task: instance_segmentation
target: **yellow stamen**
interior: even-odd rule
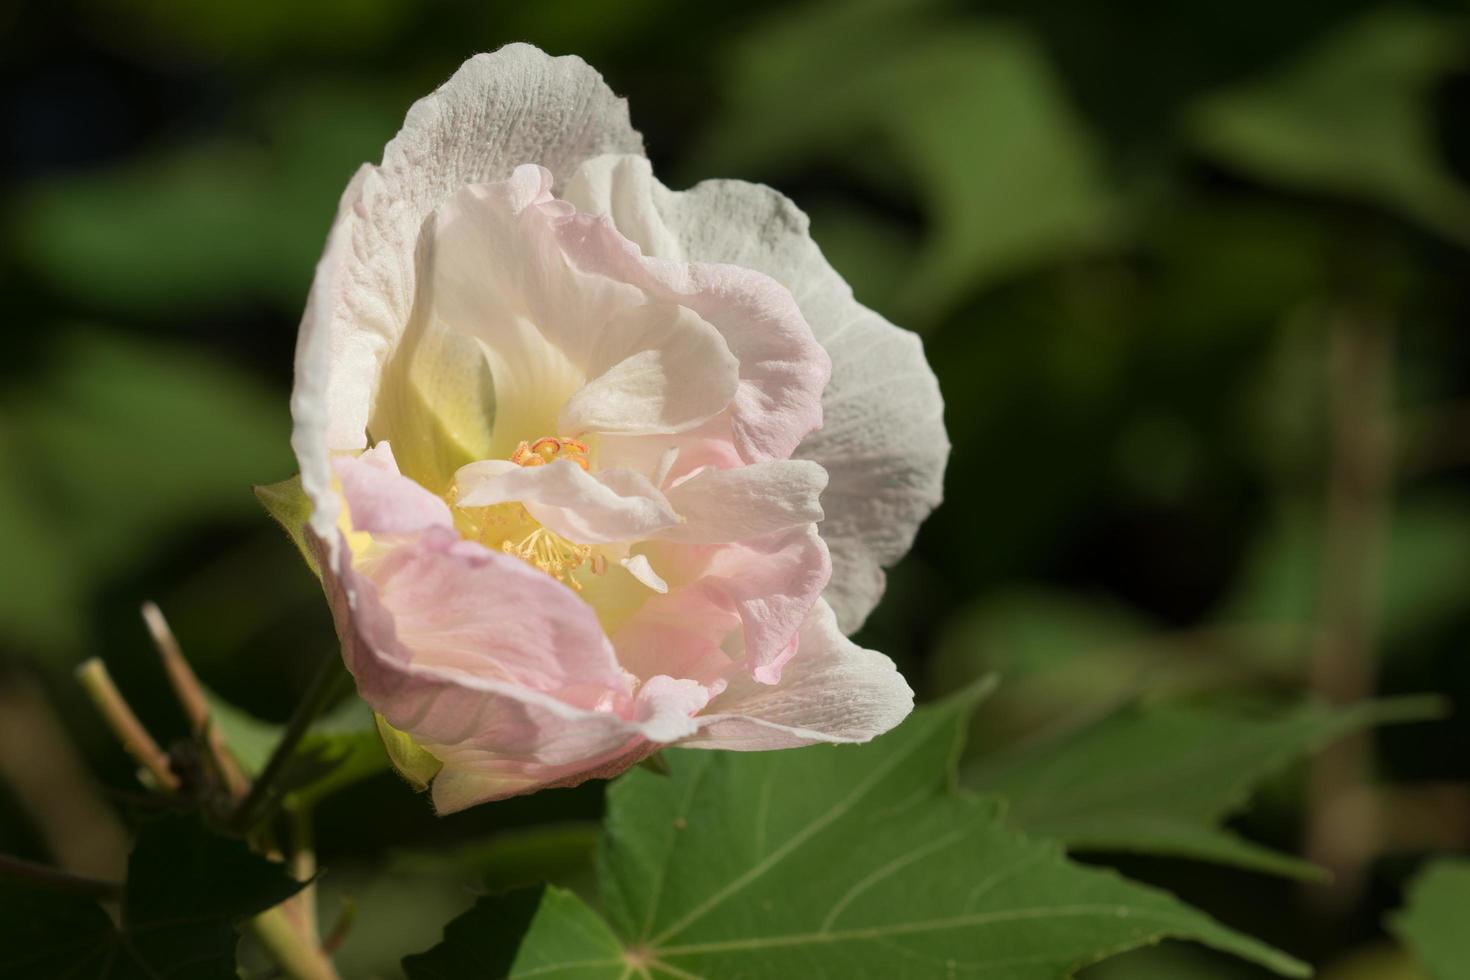
[[[586,565],[597,576],[606,572],[607,559],[600,554],[594,554],[592,546],[572,542],[543,527],[520,504],[508,503],[479,508],[456,508],[456,523],[464,536],[527,562],[577,591],[583,587],[571,574]],[[515,464],[526,467],[542,466],[558,459],[568,459],[585,470],[589,469],[589,446],[575,439],[547,436],[531,441],[521,441],[510,459]],[[447,497],[451,502],[457,497],[457,491],[452,487]]]
[[[508,540],[502,542],[501,549],[504,553],[520,558],[566,584],[574,590],[580,591],[581,586],[570,574],[587,562],[592,555],[592,546],[572,543],[543,527],[537,527],[517,545]]]

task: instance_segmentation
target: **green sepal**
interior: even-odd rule
[[[432,780],[442,768],[443,762],[425,749],[408,734],[395,728],[380,714],[375,712],[374,719],[385,749],[395,770],[419,792],[425,791]]]
[[[320,578],[320,571],[317,560],[306,537],[306,528],[312,512],[312,503],[303,490],[300,474],[273,484],[255,485],[253,489],[256,497],[268,513],[286,532],[313,572]]]

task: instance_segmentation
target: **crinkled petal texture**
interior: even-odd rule
[[[364,699],[443,763],[432,790],[439,811],[617,772],[667,743],[753,750],[868,739],[896,725],[912,707],[912,694],[889,660],[846,640],[882,592],[882,568],[906,550],[919,520],[935,505],[946,451],[938,395],[915,339],[858,306],[806,236],[805,219],[773,191],[741,184],[710,184],[676,195],[654,182],[623,105],[585,63],[516,45],[471,60],[439,91],[416,105],[379,166],[365,166],[350,183],[316,274],[298,345],[293,434],[343,654]]]
[[[821,464],[829,474],[821,532],[832,553],[833,575],[825,596],[845,634],[856,631],[884,593],[884,569],[908,552],[918,527],[940,501],[949,448],[939,387],[916,335],[895,326],[857,302],[845,281],[831,268],[809,235],[807,217],[781,194],[768,187],[737,181],[707,181],[685,192],[672,192],[657,181],[643,156],[613,154],[587,162],[573,176],[564,195],[580,209],[609,214],[616,227],[646,253],[673,260],[727,263],[767,273],[789,288],[815,335],[832,357],[833,375],[823,398],[824,425],[802,442],[795,455]]]

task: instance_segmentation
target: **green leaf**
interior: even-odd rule
[[[130,858],[124,903],[124,929],[133,952],[159,972],[205,962],[217,963],[219,977],[235,977],[235,924],[278,904],[297,892],[304,884],[288,877],[283,867],[255,854],[242,842],[212,835],[191,818],[171,817],[144,828]]]
[[[548,889],[538,886],[479,898],[471,909],[452,921],[445,927],[443,941],[429,951],[403,958],[402,967],[409,980],[499,980],[509,975],[521,937],[526,935]],[[552,897],[553,906],[559,900]]]
[[[1445,858],[1435,861],[1416,877],[1409,889],[1407,906],[1390,920],[1390,928],[1416,955],[1435,980],[1460,980],[1470,959],[1470,860]]]
[[[296,794],[299,801],[309,803],[322,798],[346,786],[383,771],[389,762],[373,721],[373,713],[366,703],[354,694],[315,722],[302,742],[302,751],[320,756],[329,762],[332,771],[323,779],[300,788]]]
[[[1137,612],[1119,604],[1042,588],[1025,588],[999,592],[964,608],[949,619],[940,640],[935,669],[936,684],[942,690],[954,690],[981,677],[996,675],[1002,683],[997,695],[971,722],[971,753],[1000,749],[1055,727],[1059,719],[1093,718],[1110,711],[1145,690],[1152,694],[1212,686],[1234,669],[1215,647],[1168,636]]]
[[[236,980],[236,925],[294,895],[304,884],[288,878],[282,866],[253,853],[243,842],[214,836],[191,817],[169,817],[144,826],[130,858],[122,906],[122,926],[119,930],[99,904],[89,900],[38,892],[8,880],[0,880],[0,974],[12,980],[52,980],[64,976],[130,980],[168,976],[188,980]]]
[[[306,537],[306,527],[312,512],[312,505],[302,486],[300,474],[274,484],[256,485],[253,489],[257,499],[270,515],[284,530],[314,573],[320,576],[316,558],[308,544]]]
[[[1284,712],[1252,715],[1199,705],[1131,705],[1095,723],[1011,751],[992,755],[966,768],[962,779],[967,786],[1007,798],[1009,823],[1031,835],[1059,840],[1073,850],[1117,850],[1186,857],[1297,877],[1314,877],[1320,874],[1312,865],[1254,844],[1217,827],[1222,820],[1245,805],[1256,785],[1297,757],[1347,733],[1378,723],[1433,717],[1435,704],[1417,698],[1345,709],[1305,706]]]
[[[337,790],[382,771],[389,763],[375,726],[373,713],[361,699],[353,696],[315,722],[302,740],[296,756],[277,784],[280,792],[295,793],[295,802],[308,804],[321,799]],[[285,727],[260,720],[209,692],[211,717],[238,762],[249,777],[258,775],[265,765],[284,731]]]
[[[1162,892],[1069,862],[1054,844],[1027,840],[1004,826],[996,803],[954,791],[951,772],[977,691],[915,713],[901,728],[867,745],[756,753],[668,751],[669,778],[634,769],[612,785],[598,877],[606,921],[568,894],[548,891],[513,965],[513,977],[739,977],[749,980],[819,975],[884,978],[929,977],[960,969],[1006,980],[1050,980],[1111,954],[1171,936],[1193,939],[1291,975],[1304,975],[1304,965],[1209,919]]]
[[[884,194],[917,195],[930,225],[891,298],[895,312],[906,322],[931,322],[984,285],[1106,239],[1111,232],[1113,201],[1104,184],[1091,139],[1070,105],[1043,52],[1030,35],[1004,24],[914,17],[905,5],[870,2],[850,5],[827,4],[775,20],[738,54],[725,93],[733,111],[710,133],[698,170],[711,173],[777,173],[814,158],[863,169],[860,178],[885,182]]]
[[[1470,192],[1454,177],[1436,146],[1435,122],[1429,97],[1434,83],[1465,61],[1465,34],[1455,22],[1423,12],[1395,9],[1375,12],[1353,21],[1291,65],[1201,103],[1189,123],[1196,142],[1205,152],[1263,179],[1295,189],[1341,195],[1386,206],[1464,243],[1470,243]]]
[[[1258,972],[1196,947],[1190,947],[1174,942],[1167,942],[1159,946],[1136,950],[1108,960],[1088,969],[1079,975],[1079,980],[1250,980],[1259,976]]]

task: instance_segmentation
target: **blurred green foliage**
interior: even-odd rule
[[[1391,390],[1370,516],[1360,604],[1379,694],[1431,692],[1462,703],[1470,689],[1470,349],[1465,328],[1470,302],[1470,23],[1454,4],[1238,0],[1187,5],[935,0],[820,0],[699,8],[658,0],[500,5],[357,0],[313,4],[67,0],[1,7],[0,268],[11,326],[0,391],[0,668],[38,672],[64,707],[77,704],[68,670],[85,655],[104,654],[145,721],[165,740],[183,733],[135,614],[142,599],[159,600],[208,686],[261,721],[235,718],[261,756],[333,634],[313,577],[253,501],[249,488],[291,476],[287,400],[295,325],[336,199],[355,166],[376,156],[409,105],[471,53],[518,39],[589,58],[629,100],[659,172],[676,185],[721,176],[772,182],[813,215],[813,233],[865,302],[922,334],[945,395],[954,452],[946,496],[859,640],[893,655],[921,696],[935,699],[994,672],[1001,686],[970,723],[974,772],[1023,750],[1062,756],[1068,732],[1162,724],[1172,747],[1205,754],[1270,742],[1199,806],[1182,794],[1172,818],[1259,855],[1297,850],[1305,816],[1299,769],[1278,770],[1242,815],[1237,793],[1325,715],[1305,708],[1342,518],[1327,505],[1359,443],[1344,429],[1336,350],[1344,324],[1373,323],[1389,352],[1372,367]],[[440,820],[375,756],[317,810],[328,919],[339,895],[357,901],[359,922],[340,954],[349,976],[390,977],[471,902],[465,882],[506,887],[545,877],[592,898],[587,828],[603,807],[600,786],[509,801]],[[1410,976],[1382,926],[1422,851],[1470,844],[1452,806],[1376,857],[1350,908],[1313,913],[1289,882],[1184,862],[1095,855],[1301,957],[1362,980]],[[1376,770],[1389,796],[1470,781],[1470,723],[1457,716],[1376,734]],[[1098,966],[1087,977],[1186,980],[1260,975],[1201,951],[1169,945]],[[85,713],[66,718],[126,811],[131,768]],[[0,793],[0,849],[45,857],[22,802]],[[1440,888],[1421,884],[1395,932],[1414,938]],[[527,826],[572,827],[526,842]]]
[[[1434,980],[1453,980],[1470,960],[1470,937],[1465,930],[1466,909],[1470,907],[1470,862],[1460,859],[1445,859],[1433,863],[1413,881],[1409,890],[1407,907],[1393,919],[1393,930],[1403,938]]]
[[[1375,724],[1435,717],[1434,705],[1410,700],[1334,710],[1311,706],[1283,713],[1262,715],[1180,704],[1130,705],[1096,721],[981,756],[961,775],[965,786],[1007,798],[1009,823],[1031,834],[1063,841],[1071,850],[1129,852],[1177,856],[1309,879],[1325,877],[1323,871],[1301,860],[1273,852],[1218,827],[1227,816],[1245,807],[1256,785],[1294,759],[1351,731]]]

